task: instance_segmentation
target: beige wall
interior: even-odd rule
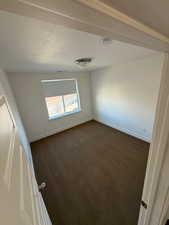
[[[135,60],[125,64],[121,64],[105,69],[96,71],[91,73],[92,81],[93,102],[94,110],[94,118],[99,121],[122,131],[147,141],[151,141],[153,125],[157,100],[158,93],[160,84],[161,73],[163,60],[163,54],[157,54],[144,58]]]
[[[81,72],[77,73],[78,72],[72,73],[69,72],[65,73],[62,72],[58,73],[9,73],[8,76],[11,83],[12,88],[15,95],[19,110],[21,114],[22,119],[28,135],[29,141],[31,142],[58,132],[67,129],[76,125],[92,119],[93,118],[91,104],[90,99],[91,101],[90,88],[90,74],[86,72],[86,73]],[[52,120],[48,120],[48,115],[45,101],[41,84],[41,80],[48,79],[63,79],[65,78],[76,78],[78,82],[79,93],[80,97],[81,107],[82,111],[78,113]]]

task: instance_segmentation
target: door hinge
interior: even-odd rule
[[[147,203],[146,203],[142,200],[141,199],[141,204],[146,210],[148,206],[147,207]]]

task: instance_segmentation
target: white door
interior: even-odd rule
[[[36,181],[34,175],[33,167],[21,143],[16,125],[6,101],[5,97],[0,97],[0,225],[50,225],[51,223],[49,218],[44,204],[38,189]]]
[[[166,206],[168,206],[165,201],[169,199],[168,188],[167,186],[169,182],[167,177],[168,173],[168,167],[167,170],[166,176],[164,176],[166,170],[162,167],[166,165],[164,160],[167,156],[168,141],[169,127],[169,85],[169,56],[166,52],[165,59],[163,65],[162,76],[159,94],[157,105],[153,135],[152,144],[151,142],[145,179],[143,192],[142,199],[146,205],[141,204],[138,225],[158,225],[163,224],[164,216],[166,216],[164,213]],[[168,165],[168,161],[166,164]]]

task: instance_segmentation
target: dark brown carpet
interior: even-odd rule
[[[91,121],[86,123],[52,136],[40,140],[31,144],[36,175],[39,183],[45,181],[48,187],[42,192],[49,214],[54,225],[137,225],[141,197],[148,153],[149,144],[140,140],[118,131],[95,121]]]

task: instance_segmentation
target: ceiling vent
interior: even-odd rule
[[[81,67],[85,67],[89,65],[92,61],[93,59],[89,57],[87,58],[80,58],[76,60],[75,59],[75,63]]]

